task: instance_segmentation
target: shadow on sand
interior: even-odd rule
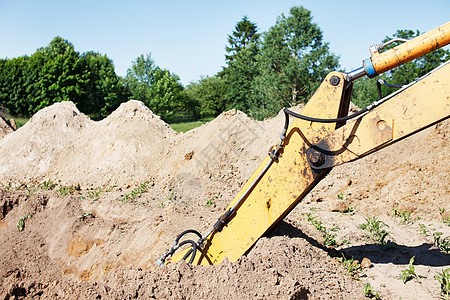
[[[436,267],[450,266],[450,256],[440,252],[433,244],[425,243],[418,246],[406,246],[393,243],[389,243],[385,246],[381,246],[376,244],[368,244],[355,246],[351,246],[338,250],[324,246],[314,239],[306,234],[301,230],[283,220],[274,228],[264,235],[268,237],[279,236],[287,236],[291,238],[300,238],[304,239],[313,246],[321,249],[328,253],[331,257],[342,257],[342,252],[347,257],[353,257],[361,261],[363,257],[367,257],[374,263],[383,264],[392,263],[398,265],[407,265],[411,257],[415,255],[414,265],[422,265]]]

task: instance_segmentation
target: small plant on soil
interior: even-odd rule
[[[390,234],[385,230],[381,228],[385,227],[389,227],[388,225],[375,217],[369,217],[367,218],[366,219],[366,223],[361,224],[359,227],[360,229],[368,231],[370,234],[367,236],[370,238],[377,244],[385,246],[387,242],[386,237]]]
[[[213,200],[214,199],[209,199],[205,204],[206,207],[210,207],[214,205],[215,204]]]
[[[448,269],[443,270],[441,274],[438,274],[434,276],[435,279],[439,281],[441,289],[440,289],[442,297],[440,298],[444,299],[449,300],[450,292],[450,268],[446,268]]]
[[[352,215],[355,214],[355,208],[349,204],[347,204],[348,201],[349,200],[344,197],[343,193],[339,193],[337,196],[338,199],[342,201],[346,202],[347,206],[345,210],[344,212],[343,210],[343,213],[347,213]]]
[[[18,221],[18,223],[17,228],[19,232],[22,232],[25,228],[25,220],[31,218],[32,216],[33,215],[28,215],[23,217]]]
[[[400,276],[399,279],[402,279],[403,283],[405,283],[415,278],[416,279],[419,281],[420,278],[425,278],[425,276],[420,275],[416,274],[415,269],[415,268],[413,265],[414,260],[415,256],[412,256],[409,262],[408,269],[402,271]]]
[[[158,207],[159,206],[162,208],[166,207],[165,206],[164,202],[163,201],[159,201],[158,203]]]
[[[361,266],[357,260],[353,260],[355,259],[352,257],[348,259],[342,254],[342,257],[336,259],[346,268],[348,274],[352,276],[353,278],[358,279],[358,272],[361,271]]]
[[[40,188],[43,190],[53,190],[56,186],[55,182],[54,184],[50,179],[45,181],[40,184]]]
[[[428,236],[428,232],[427,227],[423,224],[419,224],[419,232],[421,235]]]
[[[104,191],[108,193],[111,192],[115,187],[116,189],[117,185],[113,185],[111,186]]]
[[[173,191],[171,194],[171,195],[166,198],[167,201],[171,201],[174,200],[175,196]]]
[[[442,218],[442,222],[447,225],[450,226],[450,217],[446,217],[448,218]],[[440,214],[443,215],[445,211],[445,208],[440,208],[438,207]]]
[[[433,234],[434,240],[434,244],[442,253],[449,254],[450,252],[450,236],[444,237],[446,238],[441,239],[442,233],[443,232],[436,232],[434,233]]]
[[[366,283],[364,286],[364,296],[368,298],[371,298],[380,299],[380,297],[378,293],[371,287],[370,283]]]
[[[318,216],[314,216],[310,213],[308,213],[307,216],[308,221],[310,221],[315,228],[321,232],[322,232],[322,236],[324,240],[324,245],[327,246],[331,247],[335,247],[339,246],[335,238],[337,234],[331,234],[328,229],[324,226],[320,220],[316,220]]]
[[[59,193],[63,196],[68,196],[66,195],[72,194],[76,191],[80,189],[80,188],[81,187],[72,185],[73,186],[62,186],[56,191]]]
[[[85,220],[87,217],[92,216],[93,216],[91,212],[87,213],[82,213],[81,216],[82,220]]]
[[[119,197],[117,200],[124,202],[128,202],[133,200],[137,197],[142,195],[144,192],[148,191],[149,186],[147,183],[143,183],[141,184],[130,192],[129,194],[125,194],[123,197]]]
[[[99,186],[98,188],[92,191],[90,191],[88,192],[88,196],[90,200],[96,200],[98,199],[100,194],[102,190],[101,186],[100,188]]]
[[[399,217],[400,217],[402,225],[403,224],[407,224],[411,222],[410,217],[410,212],[406,211],[399,210],[395,209],[393,209],[394,213],[394,216]]]

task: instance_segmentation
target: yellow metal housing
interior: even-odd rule
[[[403,64],[439,48],[446,46],[450,43],[450,22],[447,23],[428,32],[404,43],[387,51],[380,53],[377,51],[373,52],[371,59],[373,67],[377,74],[381,74]]]
[[[307,162],[306,151],[310,146],[336,129],[336,123],[323,124],[295,119],[288,129],[282,154],[278,161],[273,163],[266,173],[256,185],[240,207],[238,207],[235,215],[222,231],[213,233],[206,241],[204,248],[199,250],[192,264],[218,264],[226,257],[231,261],[235,261],[249,250],[254,243],[268,230],[288,214],[307,193],[327,172],[314,173]],[[341,106],[348,106],[348,103],[341,103],[346,83],[344,74],[337,72],[332,72],[326,78],[302,111],[302,114],[322,118],[335,118],[340,116]],[[230,204],[228,208],[232,207],[271,159],[267,156],[266,158]],[[181,260],[187,251],[180,251],[171,258],[170,262],[175,262]],[[333,76],[335,81],[337,76],[339,83],[336,85],[331,85],[330,80]]]

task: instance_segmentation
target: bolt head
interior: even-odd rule
[[[334,86],[336,86],[340,83],[340,79],[339,77],[334,75],[334,77],[333,75],[330,79],[330,84]]]
[[[309,160],[312,165],[318,167],[322,165],[325,161],[325,158],[323,154],[319,152],[313,150],[309,156]]]

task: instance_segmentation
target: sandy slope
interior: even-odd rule
[[[358,161],[335,168],[280,225],[258,242],[248,255],[233,263],[225,262],[217,267],[192,267],[182,263],[161,269],[156,268],[154,262],[171,244],[175,236],[184,229],[194,228],[204,232],[209,229],[239,189],[265,156],[269,146],[276,142],[284,121],[282,115],[263,122],[253,121],[240,111],[228,111],[207,124],[186,133],[178,134],[138,101],[128,101],[103,121],[95,122],[84,115],[70,102],[59,103],[40,111],[23,127],[0,140],[0,163],[1,203],[0,235],[3,245],[0,252],[1,299],[17,295],[32,297],[72,299],[76,297],[130,298],[143,297],[168,298],[227,298],[338,299],[362,297],[363,282],[369,282],[384,298],[431,299],[438,294],[438,283],[432,276],[450,264],[450,258],[434,248],[432,233],[438,231],[448,237],[450,228],[441,222],[438,207],[450,211],[448,143],[449,121],[445,122]],[[362,282],[352,279],[335,260],[342,254],[321,246],[322,236],[306,219],[305,213],[313,213],[328,227],[339,226],[336,239],[351,241],[341,249],[359,260],[369,257],[376,266],[363,270]],[[397,248],[386,251],[373,244],[358,227],[366,216],[377,216],[389,225],[389,239],[398,244]],[[416,255],[417,271],[428,277],[420,282],[412,281],[404,284],[397,278],[412,255]],[[80,187],[72,195],[62,196],[57,191],[44,191],[36,186],[48,180],[66,186]],[[130,202],[118,200],[144,182],[149,187],[147,191]],[[340,192],[347,200],[346,204],[356,208],[353,215],[334,212],[341,202],[335,198]],[[412,222],[404,226],[393,214],[393,208],[411,212]],[[419,223],[428,226],[428,236],[419,235]],[[16,229],[19,220],[27,215],[22,233]]]

